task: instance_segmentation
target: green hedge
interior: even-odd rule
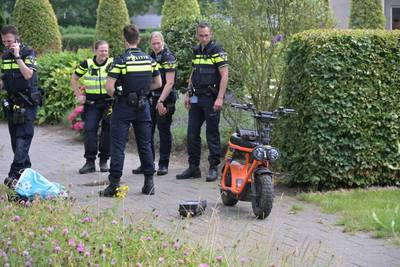
[[[38,63],[39,69],[38,74],[41,86],[45,92],[45,102],[43,107],[38,110],[38,124],[47,123],[57,123],[61,121],[67,112],[77,105],[73,91],[70,85],[71,76],[76,66],[87,57],[91,57],[92,53],[88,50],[79,50],[76,52],[67,52],[48,54],[38,58]]]
[[[318,30],[305,32],[295,35],[288,51],[286,74],[284,78],[285,90],[282,101],[283,105],[295,108],[299,112],[298,117],[282,121],[280,134],[282,139],[281,146],[284,158],[283,162],[289,172],[288,179],[291,184],[310,186],[315,189],[328,189],[344,187],[361,187],[375,185],[393,185],[399,181],[399,172],[392,169],[398,165],[400,152],[397,145],[400,139],[400,125],[399,121],[400,109],[399,101],[400,97],[400,69],[398,65],[400,61],[399,33],[375,30],[365,31],[360,30],[350,31],[327,31]]]
[[[76,51],[80,48],[92,48],[94,41],[94,35],[92,34],[81,34],[77,33],[79,34],[66,34],[62,36],[62,39],[63,49],[66,50]]]
[[[385,18],[384,14],[381,0],[351,0],[351,12],[350,17],[349,28],[354,29],[385,29]]]
[[[151,31],[147,31],[145,32],[141,32],[140,35],[140,40],[139,47],[143,52],[147,53],[151,53],[151,49],[150,40]]]

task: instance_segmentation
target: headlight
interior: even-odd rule
[[[280,154],[279,150],[275,149],[277,148],[269,148],[267,152],[267,157],[270,162],[273,162],[277,160],[278,158],[279,160]]]
[[[255,159],[260,161],[266,159],[267,155],[267,151],[265,147],[263,146],[258,146],[253,149],[252,154],[253,158],[255,158]]]

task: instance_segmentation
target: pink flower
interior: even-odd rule
[[[73,111],[72,113],[68,115],[67,119],[70,123],[71,122],[76,118],[76,115]]]
[[[147,241],[151,241],[152,239],[152,237],[151,236],[147,236],[146,239]]]
[[[118,223],[116,220],[113,220],[111,223],[114,225]]]
[[[69,232],[70,231],[66,228],[63,229],[63,234],[64,236],[68,234]]]
[[[204,263],[200,263],[199,266],[200,267],[209,267],[209,265]]]
[[[177,250],[181,247],[179,241],[176,241],[173,245],[174,249]]]
[[[54,227],[49,226],[47,229],[48,234],[49,233],[52,233],[54,231]]]
[[[86,217],[82,219],[82,222],[93,222],[93,218],[89,217]]]
[[[81,241],[77,246],[77,248],[76,248],[79,253],[83,253],[85,249],[85,247],[83,243]]]
[[[159,260],[159,263],[165,262],[163,261],[165,260],[164,257],[159,257],[158,262]]]
[[[222,262],[224,258],[222,255],[220,255],[216,257],[216,259],[218,262]]]
[[[78,131],[83,129],[84,127],[84,123],[83,121],[79,121],[74,124],[72,126],[73,129]]]
[[[86,257],[90,257],[91,253],[90,255],[90,251],[86,251],[85,254]]]
[[[68,243],[70,246],[75,246],[75,239],[73,238],[69,240]]]
[[[83,105],[79,105],[81,106],[77,106],[74,111],[75,112],[77,113],[75,114],[79,114],[83,111],[84,107]]]
[[[53,249],[55,253],[59,253],[61,251],[61,247],[59,246],[55,246],[54,249]]]
[[[17,215],[14,217],[14,221],[17,222],[19,222],[21,219],[21,217]]]

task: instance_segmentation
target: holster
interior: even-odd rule
[[[139,95],[135,92],[132,92],[127,95],[127,97],[128,105],[132,107],[137,111],[142,111],[145,109],[147,98],[146,96]]]
[[[12,118],[13,124],[24,124],[26,120],[26,109],[22,107],[16,106],[14,106],[13,111],[13,116]]]

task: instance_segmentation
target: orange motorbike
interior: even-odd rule
[[[251,201],[254,214],[259,219],[265,219],[270,213],[272,209],[274,196],[273,189],[273,173],[270,168],[270,163],[275,161],[279,158],[280,154],[278,149],[270,145],[272,124],[282,115],[296,113],[293,109],[280,108],[272,112],[264,111],[257,112],[252,104],[244,104],[232,103],[231,106],[237,109],[243,110],[251,112],[254,119],[254,129],[238,129],[231,136],[229,141],[220,183],[221,198],[224,205],[229,206],[233,206],[239,201]]]

